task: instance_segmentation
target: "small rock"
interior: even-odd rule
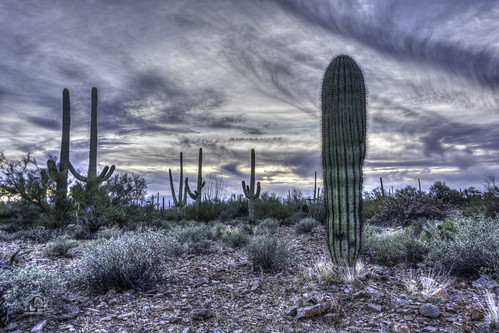
[[[398,322],[393,325],[392,330],[395,333],[411,333],[411,331],[407,324]]]
[[[30,332],[33,333],[37,333],[42,332],[42,331],[44,327],[47,323],[48,320],[44,320],[40,322],[33,327]]]
[[[321,304],[317,304],[312,306],[300,308],[297,309],[297,314],[294,319],[297,320],[297,319],[313,317],[321,314],[327,311],[326,307]]]
[[[424,303],[426,304],[422,304],[419,309],[420,314],[426,317],[431,318],[435,318],[439,316],[440,314],[440,310],[434,305],[430,303]]]
[[[414,320],[414,316],[412,315],[405,315],[403,318],[405,319],[403,320],[410,321]]]
[[[436,289],[431,295],[433,298],[441,302],[445,302],[449,301],[450,297],[448,293],[443,289],[441,288]]]
[[[118,300],[117,298],[113,298],[109,300],[108,299],[108,304],[109,306],[113,305],[118,304]]]
[[[261,284],[261,280],[258,278],[257,278],[250,283],[251,287],[251,291],[254,291],[259,288]]]
[[[367,308],[375,312],[382,312],[382,306],[377,304],[369,303],[368,302]]]
[[[493,289],[499,286],[499,284],[493,279],[487,275],[482,275],[481,277],[476,280],[472,282],[472,286],[478,288],[482,288]]]
[[[286,310],[285,313],[286,316],[295,316],[297,313],[297,308],[298,310],[299,306],[295,305],[291,307]]]
[[[112,319],[112,317],[111,316],[107,316],[100,319],[102,321],[111,321]]]
[[[426,332],[437,333],[442,331],[438,328],[431,326],[427,326],[422,329]]]
[[[484,310],[481,308],[473,306],[469,306],[467,307],[466,308],[466,314],[465,316],[467,320],[475,321],[480,320],[484,318]]]
[[[191,331],[190,327],[186,327],[186,328],[182,330],[182,333],[190,333]]]
[[[213,317],[213,313],[210,309],[206,309],[202,308],[204,309],[198,309],[193,311],[192,315],[192,319],[199,320],[204,320]]]
[[[12,322],[8,324],[5,328],[6,331],[13,331],[17,329],[19,325],[13,322]]]
[[[409,301],[405,300],[406,299],[396,298],[395,301],[395,303],[399,306],[403,307],[408,306],[410,305]]]

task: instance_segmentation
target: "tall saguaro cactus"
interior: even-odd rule
[[[169,176],[172,195],[173,201],[177,209],[177,219],[179,222],[182,218],[182,215],[183,209],[186,205],[187,201],[187,191],[183,191],[183,185],[184,181],[183,176],[183,154],[181,151],[180,156],[180,174],[179,187],[178,200],[176,197],[175,191],[173,183],[173,179],[171,169],[169,169]]]
[[[110,169],[109,166],[105,166],[100,174],[97,177],[97,107],[98,97],[97,88],[93,87],[91,94],[91,124],[89,160],[88,172],[86,177],[79,174],[69,161],[69,169],[74,176],[79,180],[86,183],[87,189],[90,193],[102,182],[110,178],[115,169],[113,164]]]
[[[63,91],[62,134],[59,166],[57,166],[54,160],[50,159],[47,162],[48,172],[51,180],[56,182],[55,204],[57,212],[61,212],[65,210],[67,206],[68,169],[70,164],[69,157],[70,133],[70,97],[68,89],[64,89]]]
[[[333,261],[337,263],[345,263],[353,267],[358,256],[361,246],[361,236],[363,224],[362,215],[362,187],[363,175],[362,171],[366,150],[366,91],[362,71],[351,57],[344,55],[340,55],[333,59],[325,72],[322,89],[322,160],[327,219],[327,237],[329,250]]]
[[[195,191],[191,193],[191,191],[188,184],[188,179],[186,176],[185,183],[185,190],[192,199],[196,201],[196,211],[197,219],[199,219],[200,218],[199,213],[200,215],[201,205],[201,191],[204,186],[205,186],[205,182],[202,179],[202,148],[199,148],[198,169],[197,187]]]
[[[250,184],[246,185],[245,181],[242,181],[242,185],[243,191],[245,195],[248,200],[249,220],[250,224],[255,222],[255,200],[259,197],[261,189],[260,182],[256,182],[256,192],[255,189],[255,150],[251,148],[251,165]]]

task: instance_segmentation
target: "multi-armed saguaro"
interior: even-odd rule
[[[344,55],[340,55],[333,59],[325,72],[322,89],[322,160],[327,219],[327,235],[329,250],[333,261],[337,263],[345,263],[351,266],[355,264],[361,247],[362,219],[362,186],[363,176],[362,171],[366,150],[366,91],[362,71],[351,57]]]
[[[105,166],[101,173],[97,177],[97,105],[98,99],[97,88],[93,87],[91,95],[91,125],[89,161],[89,164],[87,176],[83,176],[77,172],[69,161],[68,167],[72,174],[79,180],[86,183],[87,189],[90,193],[102,182],[110,178],[115,169],[113,164],[110,169],[109,166]]]
[[[184,181],[183,174],[183,154],[184,153],[180,152],[180,173],[179,190],[178,199],[176,198],[175,191],[173,183],[173,179],[171,169],[169,169],[169,176],[172,195],[173,201],[177,209],[177,219],[179,222],[182,218],[182,213],[183,209],[186,205],[187,201],[187,191],[183,191],[183,185]]]
[[[189,195],[192,199],[196,201],[196,209],[197,219],[199,219],[200,218],[199,213],[200,215],[201,205],[201,196],[202,198],[201,191],[204,186],[205,186],[205,182],[202,179],[202,148],[199,148],[198,170],[197,187],[193,194],[190,189],[188,183],[188,179],[186,176],[185,183],[185,190]]]
[[[260,182],[256,182],[256,193],[255,190],[255,150],[251,148],[251,168],[250,181],[250,185],[246,185],[245,181],[242,181],[242,185],[243,191],[245,195],[248,200],[249,220],[250,224],[255,222],[255,201],[259,196],[261,189]]]

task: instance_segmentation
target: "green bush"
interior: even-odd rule
[[[274,233],[278,231],[280,225],[279,221],[276,220],[271,218],[266,218],[257,225],[255,233],[257,234]]]
[[[260,198],[256,200],[256,214],[257,220],[261,220],[267,218],[271,218],[275,219],[279,221],[284,221],[288,219],[293,215],[293,211],[288,208],[276,194],[272,193],[265,192],[260,194]]]
[[[45,254],[51,257],[69,257],[68,251],[73,248],[78,246],[78,242],[74,239],[70,239],[67,235],[61,235],[56,238],[51,242],[47,244],[45,250]]]
[[[424,244],[414,237],[414,231],[411,227],[396,231],[384,231],[378,227],[367,224],[364,226],[363,241],[363,251],[370,256],[374,262],[383,265],[393,265],[402,262],[406,262],[414,264],[423,260],[426,250]]]
[[[287,247],[287,242],[281,239],[277,235],[267,234],[253,237],[246,247],[246,250],[255,270],[260,268],[265,271],[275,269],[281,268],[287,264],[290,258],[290,252]]]
[[[319,222],[312,218],[305,218],[301,220],[296,224],[295,229],[296,232],[301,234],[306,233],[310,233],[313,229],[319,225]]]
[[[95,235],[96,239],[108,239],[117,238],[123,233],[121,229],[117,226],[113,225],[114,226],[102,227],[97,231]]]
[[[64,292],[65,282],[60,276],[53,272],[46,271],[34,266],[18,266],[11,269],[0,269],[0,324],[7,325],[10,321],[23,313],[26,308],[26,302],[30,297],[37,296],[41,296],[45,301],[45,310],[53,310],[57,307],[56,302]]]
[[[382,209],[371,219],[372,223],[387,225],[400,225],[407,226],[413,221],[421,218],[436,219],[443,219],[447,214],[448,206],[439,199],[431,196],[423,192],[420,192],[410,185],[404,188],[397,190],[394,196],[384,197]]]
[[[77,287],[85,287],[95,292],[104,293],[111,289],[119,291],[131,289],[136,290],[144,290],[160,279],[163,265],[167,255],[165,247],[167,237],[162,232],[146,230],[141,232],[127,232],[118,237],[96,243],[83,252],[81,259],[75,265],[76,274],[73,281]]]
[[[460,218],[453,220],[453,229],[452,238],[446,237],[439,237],[441,233],[437,233],[432,237],[428,237],[427,244],[429,251],[426,257],[426,262],[430,265],[434,266],[438,269],[449,269],[455,274],[476,276],[483,272],[487,272],[495,277],[499,277],[499,232],[498,228],[499,220],[483,218],[476,219],[468,218]]]
[[[187,252],[191,254],[200,254],[209,253],[213,242],[209,238],[210,232],[210,228],[206,225],[196,225],[194,221],[194,223],[185,222],[186,225],[182,226],[178,226],[170,230],[168,233],[175,241],[181,244],[187,248]]]
[[[250,239],[250,237],[247,231],[240,227],[230,230],[224,230],[222,234],[222,238],[225,243],[230,246],[234,248],[239,248],[243,247],[247,245]]]

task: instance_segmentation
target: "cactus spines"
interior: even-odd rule
[[[177,209],[177,219],[179,222],[182,218],[182,213],[183,209],[186,205],[187,201],[187,191],[183,191],[183,185],[184,181],[183,176],[183,154],[181,151],[180,156],[180,176],[179,187],[178,200],[176,197],[175,191],[173,183],[173,179],[171,169],[169,169],[169,176],[172,195],[173,201]]]
[[[192,193],[191,191],[188,184],[188,179],[186,176],[185,183],[185,190],[192,199],[196,201],[196,212],[197,218],[199,221],[200,216],[199,216],[201,208],[201,191],[204,186],[205,186],[205,182],[202,179],[202,148],[199,148],[198,169],[197,188]]]
[[[340,55],[333,59],[325,72],[322,89],[322,160],[327,219],[327,237],[329,250],[333,261],[340,264],[354,265],[361,247],[361,236],[363,224],[362,217],[362,171],[366,150],[366,91],[362,71],[351,57],[344,55]]]
[[[242,181],[242,186],[244,194],[248,200],[249,220],[250,224],[255,222],[255,201],[259,196],[261,189],[260,182],[256,182],[256,192],[255,189],[255,150],[251,148],[251,165],[250,184],[246,185],[245,181]]]
[[[110,178],[115,169],[114,165],[104,167],[101,173],[97,177],[97,105],[98,99],[97,88],[93,87],[91,94],[91,125],[89,161],[88,172],[86,177],[77,172],[76,170],[70,162],[68,166],[72,174],[79,180],[86,183],[88,188],[90,191],[94,189],[102,182]]]

